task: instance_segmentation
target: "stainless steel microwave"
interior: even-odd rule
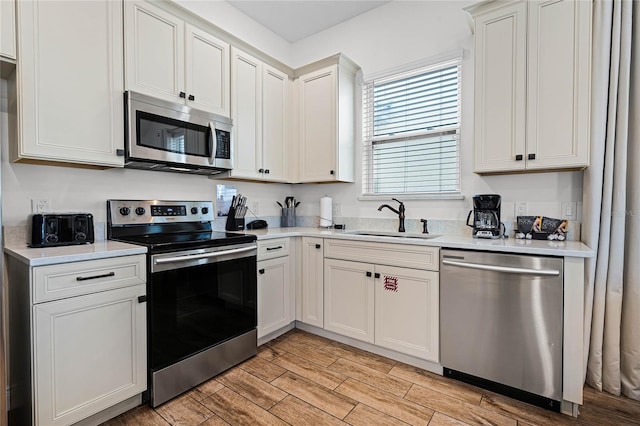
[[[233,168],[232,122],[229,118],[192,108],[186,105],[169,102],[130,91],[124,93],[126,117],[125,138],[125,167],[142,169],[210,175],[215,175],[227,172]]]

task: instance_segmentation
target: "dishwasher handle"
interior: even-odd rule
[[[515,267],[501,266],[480,264],[455,260],[443,259],[441,264],[452,266],[480,270],[504,273],[525,275],[546,276],[560,276],[560,270],[553,270],[535,269]]]

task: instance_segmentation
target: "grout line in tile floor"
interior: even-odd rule
[[[191,426],[240,425],[402,425],[457,426],[473,424],[518,425],[640,425],[640,402],[597,392],[585,386],[585,405],[581,407],[581,415],[576,419],[536,407],[402,363],[299,330],[295,329],[259,347],[257,356],[229,370],[155,409],[145,406],[135,408],[103,424],[107,426],[163,426],[170,425]]]

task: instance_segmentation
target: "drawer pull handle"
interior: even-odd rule
[[[110,272],[110,273],[92,276],[84,277],[81,276],[77,277],[76,278],[77,281],[84,281],[89,280],[102,278],[111,277],[115,276],[115,272]]]
[[[266,250],[269,251],[274,250],[281,249],[284,247],[282,246],[279,246],[275,247],[267,247]]]
[[[147,296],[145,295],[141,296],[139,296],[138,299],[138,303],[143,303],[147,301]]]

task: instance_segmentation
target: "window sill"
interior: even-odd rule
[[[387,201],[393,198],[400,198],[403,202],[407,200],[461,200],[465,199],[465,195],[458,193],[454,193],[452,194],[396,194],[374,195],[362,195],[358,196],[358,200],[363,201]]]

